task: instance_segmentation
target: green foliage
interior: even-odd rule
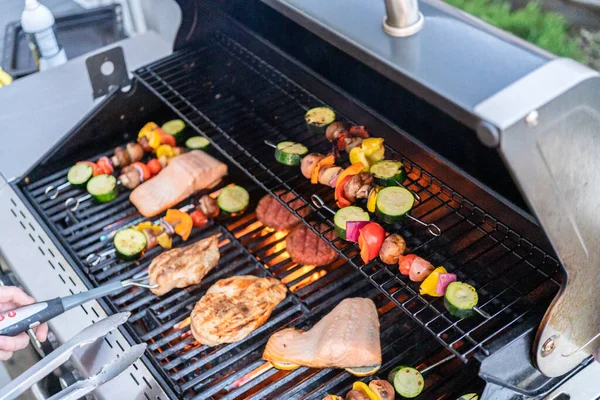
[[[586,58],[576,38],[571,37],[568,32],[568,24],[564,17],[557,13],[543,11],[538,1],[532,1],[522,8],[513,11],[509,2],[502,0],[444,0],[448,3],[495,26],[512,33],[546,50],[559,56],[572,58],[581,62],[585,62]]]

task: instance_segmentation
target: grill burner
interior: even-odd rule
[[[397,268],[376,261],[364,266],[355,247],[338,239],[330,242],[344,258],[323,268],[293,264],[285,250],[285,234],[262,226],[252,211],[234,218],[221,217],[203,230],[194,230],[188,244],[219,231],[221,261],[200,285],[172,292],[160,298],[142,290],[130,289],[106,300],[113,311],[132,311],[127,327],[136,342],[148,342],[147,361],[158,371],[176,395],[185,398],[321,398],[328,393],[345,393],[356,379],[342,370],[317,370],[302,368],[287,372],[265,367],[261,354],[269,334],[285,327],[309,328],[346,297],[367,296],[374,299],[380,313],[383,366],[378,376],[385,377],[392,367],[401,364],[423,368],[452,353],[465,362],[476,352],[489,355],[488,343],[509,327],[518,325],[533,308],[545,309],[559,286],[554,277],[558,268],[557,261],[399,153],[388,148],[390,157],[402,160],[409,169],[407,187],[423,199],[411,214],[425,222],[438,224],[444,234],[435,238],[419,225],[408,223],[397,230],[405,239],[410,250],[438,265],[443,265],[480,291],[480,308],[493,316],[488,321],[479,316],[458,321],[446,314],[442,300],[419,297],[418,285],[400,277]],[[196,50],[184,51],[137,72],[140,80],[200,133],[211,139],[218,150],[269,193],[282,189],[296,194],[285,206],[300,198],[308,208],[310,195],[317,194],[333,207],[332,189],[319,185],[311,185],[298,170],[277,163],[263,141],[295,140],[315,151],[327,152],[331,145],[323,138],[307,133],[302,114],[322,102],[224,34],[217,34]],[[84,263],[91,253],[101,253],[113,247],[108,233],[139,222],[141,217],[128,200],[128,192],[122,191],[118,198],[107,204],[84,203],[74,212],[64,208],[65,199],[81,195],[81,191],[69,188],[51,200],[43,193],[49,184],[57,187],[66,181],[67,167],[25,187],[25,192],[94,285],[141,274],[161,249],[150,250],[137,262],[123,262],[111,254],[93,267]],[[268,322],[241,342],[213,347],[199,346],[190,334],[188,317],[195,303],[215,280],[237,274],[270,275],[282,280],[292,292],[275,310]],[[426,377],[425,398],[460,395],[454,382],[476,385],[476,361],[463,366],[456,359],[430,372]],[[314,211],[306,220],[315,231],[324,221],[329,224],[322,237],[332,230],[329,215]],[[254,207],[264,191],[245,182],[237,182],[249,189]],[[239,387],[240,379],[258,369],[263,372]],[[183,245],[176,238],[173,246]]]

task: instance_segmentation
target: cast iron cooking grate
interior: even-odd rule
[[[233,218],[222,216],[202,229],[194,229],[187,243],[175,238],[174,247],[190,244],[215,233],[219,233],[220,262],[198,285],[172,291],[161,297],[135,287],[105,299],[113,311],[130,311],[132,315],[126,325],[136,342],[148,344],[148,361],[179,398],[194,399],[284,398],[288,399],[305,398],[321,399],[328,393],[346,393],[356,378],[341,370],[322,370],[302,368],[292,371],[278,371],[262,360],[262,352],[270,335],[276,331],[287,327],[308,328],[325,315],[345,297],[371,297],[377,306],[380,318],[383,361],[380,377],[385,377],[393,367],[399,364],[428,366],[445,357],[448,353],[390,300],[371,285],[351,265],[341,258],[327,266],[317,267],[293,263],[285,249],[286,232],[275,231],[262,225],[252,210]],[[94,286],[111,281],[144,274],[151,261],[161,250],[157,247],[143,255],[139,260],[127,262],[110,255],[96,265],[86,265],[85,260],[90,253],[104,251],[111,248],[110,233],[143,220],[125,196],[105,205],[86,202],[74,213],[64,212],[64,198],[48,199],[44,192],[47,185],[60,185],[65,179],[67,168],[27,186],[27,193],[55,229]],[[266,323],[240,342],[212,347],[199,345],[191,335],[188,318],[195,304],[212,284],[225,277],[245,274],[277,277],[289,288],[289,295],[278,306]],[[427,375],[425,393],[436,398],[453,391],[462,392],[455,382],[470,386],[479,385],[473,366],[464,369],[456,359],[439,367]],[[264,191],[247,186],[252,200],[249,209],[253,210]],[[81,195],[81,189],[75,189],[66,196]],[[192,198],[177,206],[194,203]]]
[[[444,233],[439,237],[433,237],[416,223],[408,223],[396,229],[406,240],[411,251],[457,274],[459,280],[469,283],[478,288],[481,308],[493,317],[486,319],[480,316],[459,320],[450,316],[444,308],[442,299],[419,296],[417,283],[410,282],[397,271],[397,267],[385,265],[376,260],[364,265],[355,246],[337,239],[327,241],[390,300],[410,316],[449,350],[466,362],[475,351],[490,355],[485,345],[507,328],[518,324],[532,308],[546,307],[559,286],[553,277],[558,269],[558,262],[496,219],[389,146],[385,157],[401,160],[409,173],[405,185],[423,199],[410,213],[425,222],[437,224]],[[306,129],[303,116],[307,109],[323,104],[320,100],[238,43],[222,33],[208,39],[195,49],[182,51],[136,72],[141,81],[226,156],[230,162],[239,167],[258,184],[271,193],[281,190],[280,197],[291,191],[296,197],[287,202],[278,199],[296,214],[300,208],[309,207],[314,209],[309,226],[323,237],[333,230],[331,216],[315,209],[310,203],[311,194],[318,194],[330,207],[336,209],[331,188],[312,184],[302,176],[298,167],[288,167],[276,162],[271,148],[265,146],[264,141],[276,142],[290,140],[305,144],[312,152],[328,153],[330,145],[324,137],[311,134]],[[289,205],[299,198],[304,205],[294,210]]]

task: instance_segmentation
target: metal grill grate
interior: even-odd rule
[[[388,147],[386,157],[402,160],[408,171],[407,187],[421,196],[422,202],[410,213],[428,223],[436,223],[445,233],[436,239],[413,223],[406,224],[399,230],[411,251],[457,274],[459,280],[475,285],[480,295],[480,307],[492,316],[491,320],[478,317],[459,321],[448,315],[441,300],[418,295],[418,285],[400,276],[396,268],[376,261],[363,265],[355,246],[336,239],[329,243],[392,301],[405,311],[450,350],[465,361],[478,349],[487,355],[486,343],[506,328],[519,322],[530,309],[533,303],[547,305],[548,295],[533,300],[528,294],[541,287],[555,293],[559,284],[552,278],[558,268],[557,261],[540,250],[506,226],[397,152]],[[156,64],[138,71],[137,75],[148,87],[205,136],[234,163],[268,191],[284,190],[295,194],[308,208],[310,196],[315,193],[325,199],[329,206],[335,208],[331,188],[312,184],[300,174],[299,168],[286,167],[274,161],[271,149],[262,143],[267,139],[273,142],[292,140],[305,144],[313,151],[328,152],[330,145],[323,136],[314,136],[306,130],[303,117],[306,110],[323,103],[236,42],[220,33],[204,47],[192,51],[182,52]],[[314,211],[311,227],[324,237],[334,228],[330,216]],[[329,224],[326,231],[319,228],[324,220]]]

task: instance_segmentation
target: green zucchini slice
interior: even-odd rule
[[[94,177],[89,180],[86,187],[88,192],[97,202],[101,203],[105,203],[114,200],[118,194],[118,190],[117,181],[115,177],[111,175],[102,174]]]
[[[383,160],[376,163],[370,167],[370,173],[374,176],[376,183],[382,186],[397,186],[403,182],[405,178],[405,173],[402,162],[391,160]]]
[[[180,119],[174,119],[176,120],[171,120],[164,123],[161,128],[164,133],[171,135],[175,138],[176,142],[180,142],[183,138],[183,132],[186,126],[184,122]]]
[[[467,318],[475,314],[475,310],[473,309],[478,303],[478,295],[476,289],[472,286],[463,282],[452,282],[447,287],[444,299],[444,305],[450,314],[458,318]]]
[[[200,136],[196,136],[189,138],[185,143],[187,148],[194,150],[198,149],[202,150],[206,149],[209,145],[210,144],[209,140],[204,137]]]
[[[93,173],[93,169],[89,164],[79,163],[70,168],[68,172],[67,178],[70,183],[74,186],[79,187],[83,186],[92,177]]]
[[[348,206],[340,209],[335,213],[334,218],[335,229],[337,234],[339,238],[346,241],[346,223],[349,221],[369,221],[370,219],[369,214],[361,208],[354,206]]]
[[[424,386],[424,379],[421,373],[414,368],[403,366],[394,374],[393,381],[393,385],[395,389],[402,397],[409,398],[417,397],[423,390]]]
[[[248,206],[249,202],[249,195],[247,191],[243,188],[234,184],[233,186],[228,186],[223,189],[217,199],[217,202],[221,210],[225,212],[232,213],[240,212],[244,210]]]
[[[414,196],[410,191],[402,187],[395,186],[391,187],[387,187],[379,191],[376,201],[376,215],[379,220],[385,223],[390,224],[401,222],[406,219],[406,214],[412,209],[414,202]]]
[[[146,236],[141,232],[135,229],[130,228],[118,231],[113,240],[116,252],[119,257],[125,260],[133,260],[138,258],[146,248],[147,242]]]
[[[327,126],[334,122],[336,118],[336,114],[331,108],[327,107],[317,107],[311,109],[306,112],[305,116],[305,120],[309,131],[314,134],[319,135],[324,135],[326,131]]]
[[[457,400],[479,400],[479,396],[475,393],[468,393],[470,394],[465,394],[458,398]]]
[[[285,165],[292,166],[296,166],[301,164],[301,160],[308,152],[308,148],[302,144],[288,141],[277,143],[275,151],[275,159],[279,162]]]

